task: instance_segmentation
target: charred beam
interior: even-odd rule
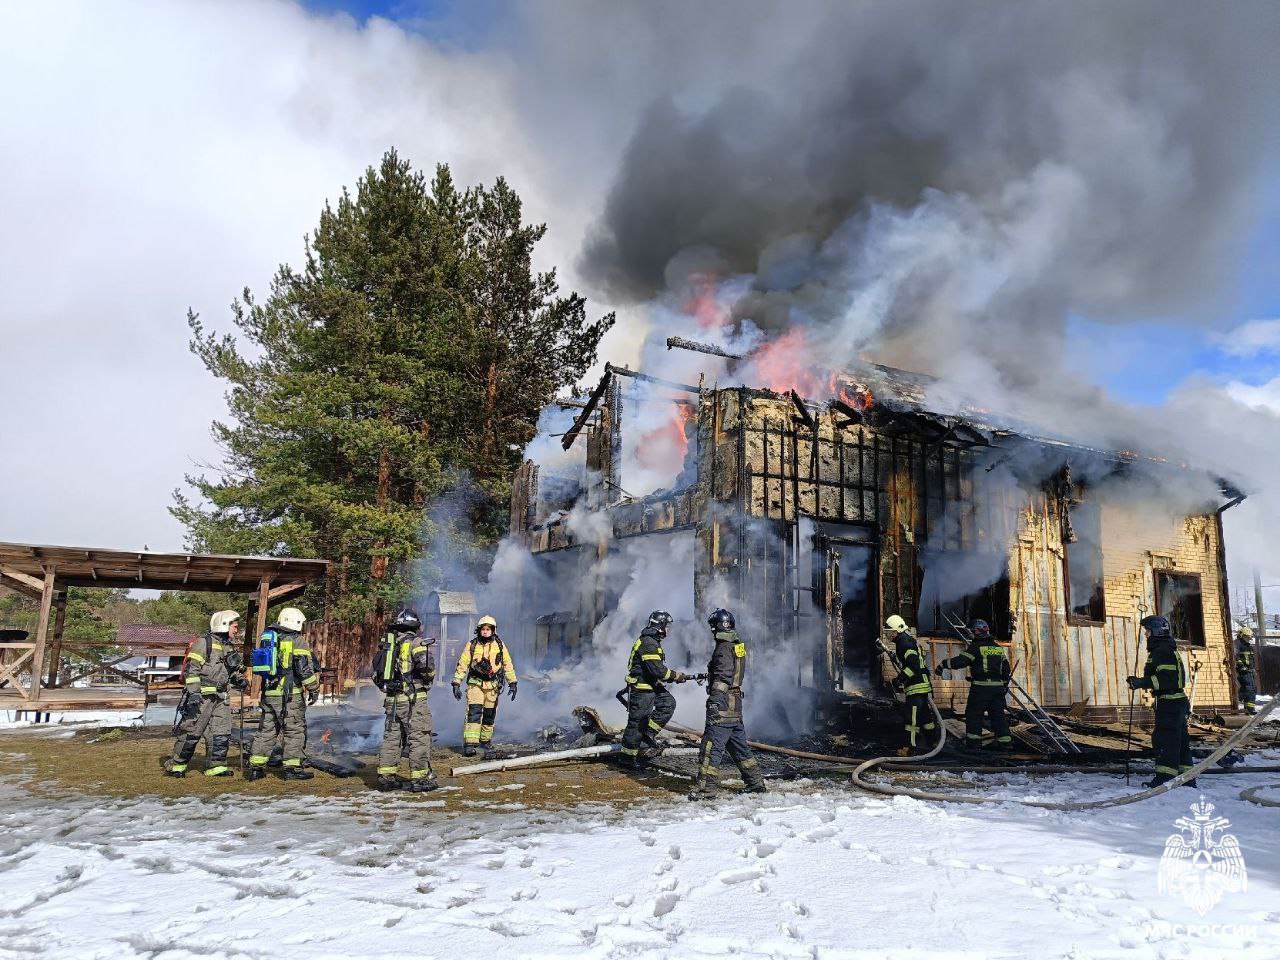
[[[606,372],[591,394],[581,412],[570,428],[564,435],[562,441],[562,448],[566,451],[570,449],[579,434],[584,427],[612,379],[612,369],[606,364]]]
[[[817,428],[816,422],[806,406],[804,402],[794,390],[789,390],[788,395],[802,420],[810,430],[816,432]]]
[[[863,411],[856,409],[843,401],[839,399],[834,399],[829,402],[829,407],[839,413],[848,418],[851,422],[861,424],[865,418]],[[842,424],[843,427],[848,424]]]
[[[677,336],[672,336],[665,339],[668,350],[676,348],[717,356],[733,360],[740,360],[744,358],[740,355],[731,353],[721,348],[711,345],[701,343]]]
[[[636,379],[671,389],[697,394],[701,392],[699,388],[691,385],[666,380],[607,363],[606,368],[609,373]]]

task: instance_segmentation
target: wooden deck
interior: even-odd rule
[[[40,712],[59,711],[143,710],[146,703],[145,692],[139,689],[83,688],[55,689],[41,689],[39,702],[34,703],[20,695],[18,691],[10,689],[0,689],[0,711],[14,710]]]

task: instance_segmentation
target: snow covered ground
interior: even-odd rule
[[[966,957],[1148,957],[1274,960],[1280,953],[1280,810],[1240,802],[1238,790],[1275,777],[1205,777],[1203,791],[1182,789],[1141,804],[1087,815],[1034,811],[1010,803],[980,808],[873,797],[830,785],[802,785],[761,797],[729,796],[716,803],[656,802],[623,812],[599,804],[552,811],[524,807],[519,783],[502,786],[462,815],[442,811],[442,800],[368,795],[351,800],[302,796],[267,806],[236,797],[216,802],[37,795],[15,776],[15,757],[0,756],[0,957],[215,958],[439,957],[443,958]],[[1200,792],[1230,819],[1248,868],[1248,891],[1228,894],[1203,918],[1157,884],[1165,841]],[[1018,778],[996,789],[1007,795],[1100,796],[1119,791],[1119,780],[1100,776],[1031,781]]]

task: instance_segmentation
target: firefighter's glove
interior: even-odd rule
[[[229,685],[234,689],[242,691],[248,689],[249,685],[248,679],[242,674],[237,673],[232,675],[229,680]]]
[[[1126,679],[1126,683],[1131,690],[1136,690],[1141,688],[1141,679],[1135,676],[1128,676]]]
[[[460,684],[456,682],[451,684],[454,698],[457,700],[462,700],[462,693]]]
[[[319,695],[319,690],[318,685],[310,688],[307,693],[306,698],[308,705],[313,705],[318,701]]]
[[[690,678],[688,675],[678,671],[673,674],[672,681],[677,684],[687,682]]]
[[[515,680],[509,683],[509,696],[511,701],[516,700],[518,683]]]

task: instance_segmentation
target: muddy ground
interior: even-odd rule
[[[187,777],[178,779],[166,776],[162,765],[172,749],[173,739],[161,728],[97,728],[80,730],[0,731],[0,775],[22,777],[31,791],[46,791],[52,796],[63,792],[110,797],[152,796],[162,798],[240,794],[250,798],[290,795],[349,797],[374,791],[376,756],[358,755],[365,767],[351,777],[339,778],[317,769],[310,781],[284,781],[275,768],[263,779],[251,783],[241,778],[234,743],[228,762],[237,771],[233,777],[209,778],[202,775],[204,764],[203,747],[197,754]],[[451,749],[436,747],[432,759],[443,786],[455,788],[423,794],[394,793],[398,801],[444,801],[447,808],[518,800],[528,806],[555,808],[596,801],[623,808],[652,799],[684,797],[690,781],[658,770],[638,778],[605,761],[588,761],[454,778],[446,776],[452,767],[472,762]]]

